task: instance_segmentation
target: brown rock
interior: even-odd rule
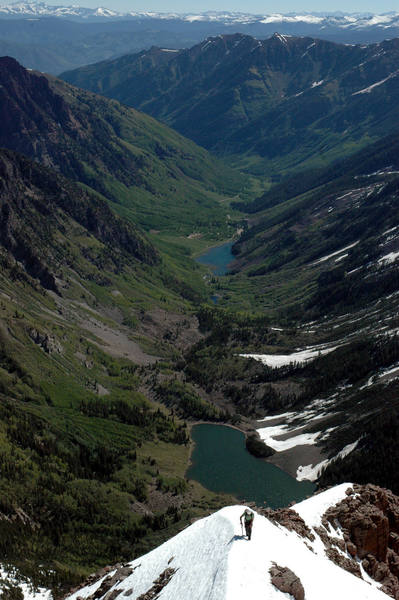
[[[328,549],[327,548],[326,553],[327,557],[338,566],[342,568],[356,576],[362,579],[360,568],[358,563],[352,559],[344,556],[335,548],[332,547]]]
[[[302,584],[300,580],[293,571],[286,567],[282,567],[274,563],[274,564],[270,569],[271,580],[274,586],[280,591],[291,594],[296,600],[305,600],[305,592]]]
[[[176,573],[176,569],[171,568],[167,568],[164,572],[162,572],[153,585],[150,590],[144,594],[140,595],[136,600],[155,600],[158,598],[159,594],[170,581],[175,573]]]
[[[334,526],[338,523],[342,528],[343,536],[348,554],[353,557],[358,556],[362,561],[363,566],[368,575],[381,584],[384,592],[394,598],[399,600],[399,498],[388,490],[372,485],[353,485],[353,494],[347,494],[346,498],[325,513],[322,522],[327,531],[330,525]],[[322,538],[327,548],[327,554],[331,554],[330,558],[335,561],[327,542],[325,533]],[[350,570],[350,562],[346,565],[339,565]]]
[[[349,554],[354,558],[357,556],[357,547],[352,542],[348,542],[346,548]]]
[[[307,537],[310,541],[314,541],[315,537],[303,519],[293,510],[286,508],[276,510],[268,509],[258,509],[256,511],[265,516],[270,520],[283,526],[290,531],[294,531],[302,537]]]

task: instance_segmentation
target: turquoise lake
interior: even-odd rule
[[[216,275],[220,276],[224,275],[229,271],[228,266],[235,258],[231,251],[234,242],[229,242],[222,245],[214,247],[196,258],[196,261],[202,264],[209,266]]]
[[[274,509],[288,506],[290,502],[303,500],[314,492],[316,486],[310,482],[300,482],[272,464],[256,458],[247,452],[245,446],[245,436],[239,431],[226,426],[202,424],[193,426],[191,436],[195,443],[195,447],[192,456],[192,463],[186,474],[186,478],[196,480],[209,490],[231,494],[241,501],[255,502],[259,506],[266,505]]]

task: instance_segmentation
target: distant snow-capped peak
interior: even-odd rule
[[[175,20],[189,22],[219,23],[227,26],[253,24],[267,25],[276,24],[300,24],[318,27],[333,27],[341,29],[360,29],[372,27],[383,28],[399,27],[399,12],[392,12],[381,14],[359,13],[334,13],[330,14],[320,13],[288,13],[254,14],[229,11],[220,12],[214,11],[186,13],[182,14],[171,12],[138,12],[132,11],[124,13],[115,11],[104,7],[100,7],[93,9],[74,5],[66,6],[55,6],[49,5],[44,2],[17,2],[0,6],[0,17],[50,17],[92,19],[135,19],[152,19]]]
[[[107,8],[99,7],[94,9],[84,8],[76,5],[68,6],[52,6],[42,2],[17,2],[11,4],[0,6],[0,16],[32,16],[41,17],[45,16],[62,17],[98,17],[111,18],[120,17],[121,14]]]

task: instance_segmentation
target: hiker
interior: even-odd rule
[[[241,516],[240,519],[241,527],[243,518],[244,520],[245,529],[248,540],[252,539],[251,538],[252,529],[254,518],[254,514],[251,510],[247,508]]]

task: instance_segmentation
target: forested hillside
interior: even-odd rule
[[[204,150],[143,114],[112,101],[81,91],[62,82],[24,69],[14,59],[4,58],[0,60],[1,106],[3,125],[0,134],[0,145],[22,153],[48,166],[54,167],[68,177],[94,190],[107,199],[120,214],[145,228],[183,234],[205,230],[228,231],[226,211],[220,201],[236,193],[246,182],[243,177],[212,158]]]
[[[220,500],[186,483],[184,476],[188,455],[188,431],[178,412],[154,402],[147,384],[145,367],[163,358],[167,363],[192,336],[197,337],[187,305],[177,291],[167,287],[159,253],[132,225],[114,215],[105,202],[45,167],[7,150],[0,152],[0,210],[2,217],[0,232],[0,313],[0,469],[0,549],[1,561],[19,567],[22,573],[60,593],[64,584],[70,585],[89,572],[110,562],[126,560],[180,529],[195,512]],[[179,311],[168,318],[156,308],[166,302]],[[197,416],[189,405],[182,416]]]
[[[264,41],[239,33],[212,37],[191,48],[172,53],[159,48],[85,67],[62,75],[69,82],[118,100],[148,113],[175,128],[183,134],[216,153],[234,157],[235,164],[272,182],[279,181],[282,175],[305,168],[317,168],[344,155],[348,155],[389,133],[398,121],[398,80],[397,63],[399,43],[396,39],[368,45],[337,44],[314,38],[285,36],[277,33]]]

